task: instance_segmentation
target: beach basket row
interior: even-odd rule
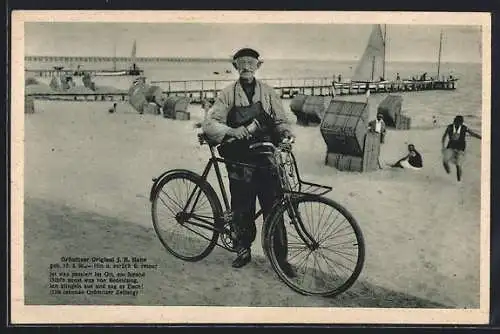
[[[187,111],[190,103],[190,98],[182,96],[169,96],[163,105],[163,117],[167,118],[179,120],[190,120],[190,113]]]
[[[401,130],[409,130],[411,127],[411,117],[403,115],[397,115],[396,120],[396,129]]]
[[[163,117],[166,118],[178,120],[190,120],[190,113],[187,111],[191,101],[189,97],[181,96],[166,96],[159,86],[151,86],[143,83],[132,86],[129,91],[129,103],[140,113],[158,114],[163,113]],[[163,108],[161,113],[160,106]]]
[[[363,156],[355,156],[328,151],[327,151],[325,159],[325,165],[333,167],[341,171],[360,172],[368,172],[377,170],[379,167],[380,143],[380,134],[371,132],[367,132],[365,138]]]
[[[386,126],[391,127],[396,127],[396,121],[397,117],[401,114],[403,98],[399,95],[394,95],[389,95],[378,105],[377,112],[382,114]]]
[[[331,96],[312,96],[299,94],[294,97],[290,103],[290,109],[297,118],[297,124],[302,125],[308,126],[309,125],[316,126],[320,124],[324,114],[331,104],[332,98]]]

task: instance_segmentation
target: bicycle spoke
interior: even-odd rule
[[[339,243],[333,244],[328,244],[324,243],[324,244],[320,246],[320,248],[324,248],[333,247],[340,248],[346,250],[352,249],[353,250],[357,250],[358,248],[358,244],[356,239],[352,239],[354,240],[351,240]],[[352,245],[350,246],[347,245]]]
[[[297,266],[297,268],[301,268],[303,264],[304,264],[307,259],[308,255],[312,252],[310,250],[309,253],[306,255],[304,257]],[[301,251],[300,253],[302,253]]]
[[[338,262],[334,260],[329,257],[328,257],[324,254],[322,254],[325,260],[327,259],[334,263],[337,266],[345,269],[348,273],[352,271],[351,269]]]
[[[308,248],[304,248],[298,252],[295,256],[289,257],[288,256],[288,260],[289,262],[295,258],[303,252],[308,250]]]
[[[175,218],[176,212],[172,210],[159,194],[158,197],[158,198],[171,213],[173,218],[174,216]]]
[[[334,211],[335,210],[331,209],[330,213],[327,218],[326,220],[325,218],[326,224],[325,222],[326,227],[324,228],[328,229],[326,231],[324,230],[322,231],[326,233],[328,230],[333,224],[328,224],[328,222],[330,219],[330,218],[334,212]],[[337,211],[337,215],[339,214]],[[320,235],[323,233],[319,234]],[[318,242],[320,242],[319,240]]]
[[[178,203],[180,203],[181,202],[179,198],[178,192],[178,188],[176,186],[177,183],[175,183],[172,187],[172,191],[173,195],[172,196],[178,201],[174,201],[174,203],[175,203],[179,205],[182,211],[184,209],[183,206],[178,204]]]
[[[331,276],[336,277],[342,277],[339,274],[338,275],[335,269],[335,266],[330,267],[329,265],[329,261],[327,259],[322,253],[318,253],[323,259],[325,262],[330,273],[331,274],[334,274]],[[333,273],[332,272],[333,269]]]
[[[165,194],[166,197],[172,202],[182,211],[183,209],[181,205],[173,199],[163,190],[162,189],[161,193]]]
[[[308,269],[307,264],[307,259],[308,261],[310,254],[311,256],[312,251],[310,251],[305,258],[301,263],[304,264],[305,269],[304,272],[304,276],[305,278],[305,273],[306,275]],[[302,266],[303,265],[299,265],[298,268],[301,268]],[[302,280],[302,285],[304,281],[304,277]]]
[[[355,233],[354,232],[353,230],[352,232],[344,234],[336,235],[333,233],[329,235],[328,235],[323,239],[319,242],[325,242],[328,240],[330,240],[342,238]],[[347,229],[351,229],[352,228],[348,223],[345,227],[341,229],[337,229],[335,233],[337,233],[343,231]]]
[[[334,273],[335,274],[331,275],[331,272],[326,261],[322,260],[325,262],[327,269],[327,271],[330,271],[330,276],[328,276],[327,272],[323,270],[323,269],[320,264],[320,262],[318,259],[318,264],[319,270],[321,273],[321,279],[325,286],[330,286],[332,287],[336,285],[332,282],[331,283],[329,278],[327,281],[327,278],[334,277],[340,277]],[[321,257],[321,255],[322,254],[318,253],[318,257]]]
[[[338,229],[345,221],[345,219],[341,220],[339,224],[338,225],[334,225],[337,220],[340,213],[337,213],[337,214],[335,218],[332,223],[333,224],[330,224],[325,232],[325,237],[322,239],[318,241],[320,243],[330,236],[336,233]],[[329,233],[326,233],[327,232]]]
[[[320,235],[319,233],[322,227],[322,220],[324,213],[326,209],[326,206],[324,206],[323,210],[321,212],[319,219],[317,234],[315,234],[315,239],[319,241]]]
[[[301,243],[295,243],[289,242],[288,245],[289,248],[292,246],[300,245],[301,248],[306,248],[308,247],[303,245],[305,244]]]
[[[356,261],[352,260],[353,259],[346,257],[349,256],[356,257],[357,259],[357,254],[354,254],[342,252],[340,251],[327,248],[322,248],[330,252],[334,253],[343,258],[355,264],[356,264]]]

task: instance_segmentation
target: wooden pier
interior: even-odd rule
[[[342,83],[332,82],[330,78],[310,78],[290,79],[279,78],[275,79],[259,79],[273,87],[277,95],[283,99],[292,98],[296,95],[300,94],[318,96],[327,96],[350,95],[365,94],[367,89],[372,93],[385,93],[415,91],[446,90],[455,90],[457,79],[448,80],[427,80],[423,81],[411,80],[387,81],[375,83],[355,82],[350,82]],[[204,99],[212,99],[216,97],[219,91],[235,80],[199,80],[167,81],[151,81],[151,85],[159,85],[167,95],[189,96],[193,102],[199,102]]]
[[[96,93],[79,93],[77,94],[73,93],[55,92],[53,93],[35,93],[25,94],[28,96],[35,98],[35,99],[67,101],[79,101],[83,102],[98,101],[128,101],[129,96],[127,92],[120,93],[116,92],[110,93],[94,92]]]
[[[344,83],[333,82],[328,78],[312,78],[290,79],[277,78],[279,79],[259,79],[273,87],[277,95],[284,99],[288,99],[300,94],[318,96],[335,96],[365,94],[367,89],[373,94],[382,93],[443,90],[455,90],[457,79],[436,81],[437,80],[415,81],[387,81],[376,83],[350,82]],[[159,86],[167,96],[186,96],[190,98],[192,103],[199,103],[205,99],[215,99],[219,92],[235,80],[218,80],[151,81],[152,85]],[[128,101],[128,92],[99,92],[75,94],[76,93],[55,92],[53,93],[37,93],[27,94],[36,98],[72,100],[77,101]]]
[[[31,69],[24,71],[29,73],[31,77],[49,78],[53,77],[57,75],[62,75],[70,77],[79,76],[84,76],[86,73],[93,77],[100,73],[105,73],[111,71],[108,69],[94,69],[90,70],[78,69],[58,69],[60,70],[52,69]],[[115,75],[118,76],[139,76],[144,74],[144,70],[140,69],[136,70],[141,74],[129,74],[129,73],[121,75]],[[132,69],[128,69],[116,70],[116,72],[125,71],[129,72]]]

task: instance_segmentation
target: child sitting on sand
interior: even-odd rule
[[[416,170],[420,170],[423,166],[423,162],[421,154],[416,150],[414,145],[409,143],[408,148],[408,154],[404,157],[397,161],[395,164],[391,165],[391,167],[396,167]]]

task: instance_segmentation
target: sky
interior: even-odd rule
[[[136,39],[138,57],[179,57],[228,58],[241,47],[252,47],[259,51],[263,59],[307,59],[330,60],[357,60],[361,57],[373,26],[355,24],[275,24],[191,23],[109,23],[93,22],[89,23],[53,22],[26,22],[25,27],[25,55],[89,56],[113,56],[116,52],[116,56],[130,56],[133,43]],[[479,26],[396,25],[387,25],[387,47],[386,52],[388,61],[437,61],[438,55],[440,30],[443,30],[442,62],[481,62],[481,32]]]

